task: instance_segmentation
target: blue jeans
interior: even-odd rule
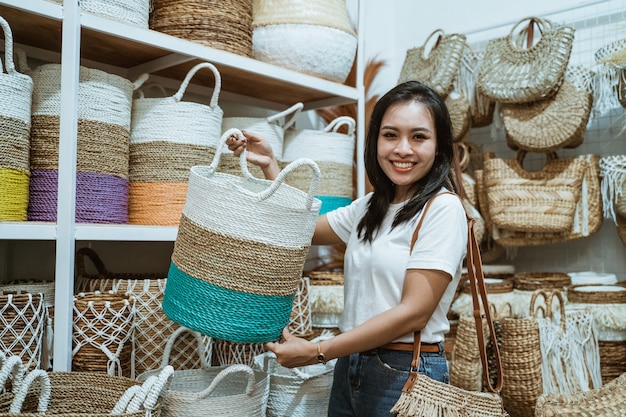
[[[389,417],[394,415],[389,412],[400,397],[401,391],[408,378],[412,356],[412,352],[383,349],[379,348],[366,352],[339,358],[335,366],[333,383],[329,403],[328,417]],[[449,383],[448,367],[442,344],[440,344],[440,353],[420,353],[419,373],[424,374],[437,381]]]

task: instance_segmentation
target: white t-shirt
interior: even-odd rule
[[[391,204],[382,224],[372,243],[364,243],[358,238],[357,227],[367,208],[367,204],[372,194],[368,194],[349,205],[327,213],[330,226],[347,246],[344,258],[344,309],[339,325],[341,331],[346,332],[375,316],[399,304],[407,269],[432,269],[447,272],[452,278],[434,313],[421,333],[421,341],[428,343],[442,342],[449,329],[447,314],[460,278],[463,260],[467,246],[467,220],[461,201],[457,196],[446,194],[437,196],[430,207],[419,232],[418,239],[409,257],[412,234],[421,216],[422,210],[409,222],[403,223],[391,230],[393,219],[404,203]],[[414,334],[408,334],[394,341],[412,343]]]

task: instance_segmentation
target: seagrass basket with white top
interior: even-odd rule
[[[80,5],[82,11],[109,19],[125,23],[131,25],[147,29],[149,25],[149,17],[151,9],[151,0],[81,0]],[[63,0],[49,0],[59,4],[63,4]]]

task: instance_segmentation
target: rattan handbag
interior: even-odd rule
[[[594,67],[594,85],[593,89],[594,95],[594,108],[601,114],[611,110],[619,106],[626,107],[626,38],[614,40],[595,51],[594,55],[596,63]]]
[[[440,416],[442,417],[465,416],[502,417],[508,415],[503,406],[502,400],[499,394],[503,386],[502,369],[499,351],[496,345],[494,352],[495,362],[497,369],[497,382],[495,386],[487,379],[487,392],[468,391],[454,386],[436,381],[418,373],[420,356],[420,333],[415,331],[413,357],[410,374],[399,399],[390,412],[402,417]],[[481,314],[481,304],[489,334],[495,336],[495,329],[488,303],[485,286],[479,247],[473,230],[474,220],[468,217],[468,245],[466,259],[468,267],[468,273],[474,308],[474,317],[482,367],[483,375],[489,375],[487,353],[487,345],[484,337],[483,324],[483,314]],[[417,239],[420,227],[430,204],[435,199],[431,199],[424,208],[420,221],[416,227],[412,239],[411,250]]]
[[[216,172],[225,142],[232,134],[244,138],[242,132],[232,128],[222,135],[220,145],[210,166],[196,166],[191,169],[188,192],[175,244],[162,306],[166,315],[179,324],[215,338],[240,343],[261,343],[278,340],[284,327],[289,323],[294,297],[311,241],[321,202],[314,198],[320,175],[318,166],[311,159],[300,159],[293,162],[280,172],[273,182],[252,177],[246,167],[246,152],[242,152],[240,159],[243,177]],[[285,179],[293,170],[306,165],[314,173],[308,193],[284,184]],[[194,296],[195,303],[189,303],[189,296]]]
[[[604,217],[613,219],[617,224],[617,216],[626,217],[626,155],[612,155],[600,158],[599,164],[600,168],[601,184],[601,192],[603,201]]]
[[[536,101],[553,96],[558,90],[562,82],[570,58],[575,31],[572,27],[562,26],[557,27],[553,22],[547,19],[536,17],[526,17],[513,26],[508,36],[493,39],[488,42],[485,51],[485,56],[479,71],[477,81],[477,88],[487,97],[497,102],[506,103],[524,103]],[[534,31],[534,25],[537,25],[541,35],[539,40],[531,47]],[[525,21],[527,26],[518,30]],[[526,47],[522,46],[526,39]]]
[[[430,34],[422,46],[408,49],[401,70],[398,83],[409,81],[419,81],[427,85],[441,95],[446,96],[452,91],[454,82],[460,69],[461,61],[466,42],[465,34],[447,34],[441,29],[437,29]],[[436,35],[437,39],[432,47],[429,44]]]

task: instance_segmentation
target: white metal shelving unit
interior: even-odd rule
[[[269,109],[282,109],[300,100],[308,110],[329,106],[357,102],[360,116],[364,114],[364,94],[362,82],[364,65],[362,32],[364,17],[363,7],[360,2],[358,14],[359,37],[357,57],[357,73],[358,85],[354,87],[332,82],[184,40],[150,30],[135,27],[82,12],[77,0],[65,0],[64,6],[43,0],[0,0],[0,15],[6,19],[11,27],[16,46],[24,49],[29,57],[62,64],[62,103],[60,121],[59,178],[57,223],[23,222],[0,222],[0,241],[21,240],[46,240],[56,242],[55,266],[54,371],[66,371],[71,369],[72,303],[74,270],[74,257],[76,241],[175,241],[177,227],[75,224],[75,204],[78,70],[80,65],[97,68],[120,75],[132,80],[144,72],[161,80],[170,80],[178,85],[190,68],[200,61],[209,61],[217,67],[222,77],[222,99]],[[206,91],[205,85],[212,85],[212,77],[199,73],[189,91]],[[364,184],[363,163],[361,159],[357,163],[358,188],[356,193],[363,196]],[[363,150],[364,124],[359,123],[357,134],[357,149]]]

